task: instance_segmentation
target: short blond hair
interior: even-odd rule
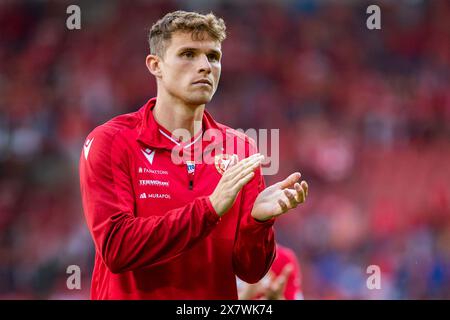
[[[171,38],[172,33],[179,31],[191,33],[194,40],[202,40],[207,33],[214,41],[223,42],[226,37],[226,27],[223,19],[218,17],[211,13],[205,15],[195,12],[175,11],[167,14],[153,25],[149,33],[148,39],[150,50],[150,54],[156,55],[163,57],[168,44]]]

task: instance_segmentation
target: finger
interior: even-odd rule
[[[309,187],[306,181],[303,180],[301,183],[301,185],[303,189],[305,191],[305,195],[307,198],[308,194],[308,191]]]
[[[263,156],[259,153],[256,153],[252,155],[237,162],[241,162],[244,163],[250,161],[255,158],[258,157]]]
[[[268,292],[268,298],[272,300],[277,299],[277,300],[283,297],[285,288],[287,282],[285,277],[283,276],[279,276],[270,286]]]
[[[282,275],[287,278],[288,278],[294,269],[292,263],[290,263],[286,265],[285,266],[282,271],[281,274]]]
[[[289,176],[284,180],[280,182],[280,188],[283,189],[292,187],[296,182],[300,179],[301,175],[299,172],[295,172]]]
[[[274,284],[274,289],[275,289],[277,294],[283,294],[284,291],[287,283],[287,277],[283,275],[281,276],[279,276]]]
[[[263,283],[265,289],[269,289],[271,285],[273,282],[274,277],[275,277],[274,273],[270,270],[269,271],[267,274],[260,282]]]
[[[230,165],[228,167],[229,170],[239,164],[245,163],[247,162],[256,156],[257,154],[252,155],[251,157],[245,158],[240,161],[239,160],[238,156],[235,154],[233,154],[230,161]]]
[[[244,177],[235,184],[235,188],[234,190],[236,194],[254,177],[255,173],[252,171]]]
[[[299,195],[301,199],[300,198],[300,203],[304,203],[306,199],[305,191],[302,189]]]
[[[290,209],[291,208],[293,208],[297,207],[298,203],[296,198],[292,192],[288,189],[284,189],[283,191],[285,196],[286,196],[289,202]],[[298,192],[294,193],[297,194],[297,193]]]
[[[241,166],[232,172],[228,174],[224,181],[227,185],[227,186],[232,187],[240,180],[249,173],[256,170],[260,165],[261,163],[261,158],[256,158],[253,161],[246,163],[246,165],[242,167]]]
[[[280,199],[279,198],[278,203],[281,209],[281,213],[280,214],[287,212],[288,208],[287,204],[282,200]]]
[[[243,164],[261,155],[260,153],[256,153],[246,158],[244,158],[241,160],[239,160],[238,155],[234,154],[233,154],[232,158],[236,165],[237,164]]]
[[[283,290],[284,291],[285,286],[289,277],[293,270],[293,266],[290,262],[289,264],[285,265],[281,272],[279,276],[275,279],[277,291],[279,289],[281,294]]]
[[[243,165],[240,171],[253,170],[261,165],[261,163],[265,156],[261,155],[257,157],[256,157],[244,164]]]
[[[243,169],[233,172],[228,176],[226,177],[224,181],[224,185],[228,188],[232,188],[242,179],[247,176],[250,172],[254,172],[260,165],[260,161],[249,162]]]
[[[303,189],[302,188],[300,184],[299,183],[295,183],[294,185],[294,189],[295,189],[297,196],[296,194],[296,199],[300,204],[301,198],[301,193]]]
[[[247,157],[240,160],[237,154],[233,154],[232,159],[235,165],[242,165],[250,161],[251,161],[256,158],[261,156],[261,154],[260,153],[256,153],[252,155]]]
[[[259,154],[255,154],[251,156],[240,161],[235,165],[225,172],[224,177],[225,175],[230,178],[234,177],[237,173],[249,166],[250,166],[254,163],[262,160],[263,156]]]
[[[296,183],[294,186],[297,194],[296,197],[298,203],[303,203],[306,199],[305,193],[304,189],[299,185],[301,184]]]
[[[237,173],[234,178],[230,179],[230,184],[233,185],[239,181],[241,179],[251,172],[256,170],[260,165],[261,163],[260,161],[256,161],[251,163],[247,166],[240,172]]]
[[[277,292],[277,293],[281,294],[284,290],[285,286],[287,282],[287,277],[283,275],[280,275],[276,280],[276,282],[274,284],[274,288]]]

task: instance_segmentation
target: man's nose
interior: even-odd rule
[[[211,71],[211,65],[209,61],[207,56],[206,55],[202,55],[199,60],[200,60],[199,65],[199,72],[201,73],[205,73],[209,74]]]

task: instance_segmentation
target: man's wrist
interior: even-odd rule
[[[213,209],[214,209],[214,212],[220,217],[224,214],[218,209],[218,205],[216,203],[215,199],[212,195],[208,197],[209,200]]]
[[[272,226],[274,223],[276,218],[274,217],[271,218],[266,220],[258,220],[252,217],[253,220],[255,225],[266,226]]]
[[[266,217],[262,218],[264,217],[259,217],[255,216],[252,212],[251,214],[252,218],[257,222],[262,223],[266,222],[274,218],[273,217],[273,216]]]

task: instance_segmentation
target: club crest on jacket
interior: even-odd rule
[[[215,166],[219,173],[223,175],[223,174],[232,163],[231,163],[233,160],[233,155],[225,154],[215,155]]]

